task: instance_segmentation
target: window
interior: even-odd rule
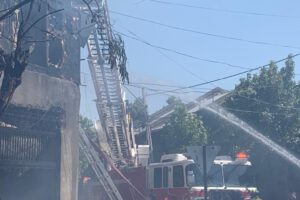
[[[184,179],[183,166],[179,165],[178,166],[174,166],[173,169],[173,187],[184,187]]]
[[[154,168],[154,188],[161,188],[162,186],[162,168]]]
[[[186,176],[186,181],[188,178],[188,171],[192,171],[195,177],[195,181],[194,185],[188,185],[190,186],[202,186],[203,184],[203,175],[200,170],[198,166],[195,164],[190,164],[188,165],[187,165],[185,170]],[[188,184],[188,180],[187,183]]]
[[[213,164],[209,172],[208,173],[208,186],[215,187],[219,187],[224,186],[223,179],[223,173],[222,166],[221,165]]]
[[[164,188],[168,188],[168,167],[164,167],[163,170],[163,186]]]

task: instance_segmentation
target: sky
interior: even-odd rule
[[[129,101],[134,101],[135,97],[141,97],[141,87],[145,87],[146,99],[150,114],[164,106],[167,98],[171,95],[177,96],[188,102],[217,86],[231,91],[244,75],[205,85],[198,88],[171,93],[157,94],[163,91],[205,82],[244,71],[248,68],[254,68],[268,64],[272,60],[276,61],[286,57],[290,54],[300,53],[300,0],[294,0],[225,0],[187,0],[183,1],[175,0],[108,0],[112,28],[117,33],[121,34],[125,42],[125,47],[128,60],[127,67],[130,79],[130,85],[125,86],[130,90],[126,92]],[[98,118],[94,102],[95,96],[87,64],[84,60],[81,67],[82,72],[81,101],[81,114],[94,120]],[[294,59],[296,66],[296,80],[300,79],[300,56]],[[82,49],[82,59],[87,57],[86,49]],[[175,87],[167,87],[162,85],[170,85]],[[281,62],[279,68],[285,65]]]

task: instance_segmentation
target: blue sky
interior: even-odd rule
[[[168,28],[127,17],[111,12],[110,16],[113,29],[124,34],[141,39],[150,43],[197,57],[205,59],[220,61],[248,68],[253,68],[266,64],[271,60],[278,60],[285,57],[289,54],[295,54],[300,52],[300,0],[294,0],[238,0],[187,0],[183,1],[175,0],[160,0],[203,7],[218,9],[261,13],[294,17],[276,17],[252,15],[232,13],[170,5],[154,2],[150,0],[109,0],[109,10],[118,12],[136,17],[143,18],[178,27],[195,30],[204,33],[215,34],[247,40],[294,46],[299,48],[287,48],[275,46],[262,45],[192,33]],[[130,38],[124,37],[128,59],[128,69],[131,81],[136,87],[138,83],[151,83],[167,85],[186,86],[204,82],[243,71],[243,69],[191,59],[180,55],[153,48]],[[95,99],[91,79],[88,73],[87,63],[82,62],[82,83],[88,86],[81,87],[82,96],[81,113],[92,119],[97,119],[97,114],[93,100]],[[186,91],[189,93],[175,94],[186,100],[193,98],[208,90],[218,86],[231,91],[238,82],[240,76],[212,84],[206,85],[196,90],[198,92]],[[151,113],[165,105],[166,95],[153,95],[146,98]],[[160,86],[144,85],[146,88],[162,90],[168,90],[173,88]],[[141,90],[134,87],[127,86],[136,96],[141,96]],[[300,74],[300,58],[295,58],[296,66],[296,73]],[[128,99],[133,100],[132,96],[127,92]],[[153,91],[145,89],[147,94],[153,93]],[[84,50],[82,57],[87,57]],[[283,66],[284,62],[278,65]],[[297,81],[300,76],[296,76]]]

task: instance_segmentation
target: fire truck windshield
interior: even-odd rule
[[[249,166],[245,165],[232,165],[228,164],[230,165],[225,165],[223,166],[224,176],[225,185],[228,187],[247,186],[252,186],[252,178],[248,177],[246,172]]]
[[[234,187],[247,186],[245,187],[253,186],[253,180],[248,176],[246,172],[249,166],[247,165],[227,164],[223,165],[217,164],[213,164],[210,169],[208,173],[208,187]],[[188,180],[188,174],[193,174],[194,179],[194,183],[192,185],[187,179],[187,183],[191,186],[203,186],[203,175],[200,169],[199,168],[196,164],[188,164],[185,169],[186,177]]]
[[[225,165],[213,164],[208,174],[208,186],[211,187],[220,187],[225,186],[229,187],[250,186],[252,185],[252,182],[246,174],[246,171],[249,166],[245,165],[235,165],[229,164]]]
[[[223,182],[223,177],[222,166],[220,165],[213,164],[211,168],[208,173],[208,186],[211,187],[220,187],[224,185]]]

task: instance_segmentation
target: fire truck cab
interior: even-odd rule
[[[189,170],[194,172],[196,182],[201,180],[199,179],[201,176],[199,169],[192,159],[188,159],[187,157],[182,154],[170,154],[162,156],[160,163],[153,163],[148,166],[148,188],[150,192],[150,195],[153,200],[178,199],[189,199],[189,193],[191,185],[189,184],[187,179]]]
[[[163,155],[161,159],[160,163],[153,163],[148,166],[147,173],[149,195],[151,200],[200,200],[204,199],[203,174],[197,164],[191,159],[183,154],[170,154],[168,155]],[[212,166],[208,171],[207,178],[208,176],[208,199],[215,200],[223,199],[230,200],[249,200],[253,197],[251,195],[257,192],[257,189],[248,185],[240,183],[239,178],[244,174],[251,163],[245,158],[233,160],[227,156],[223,156],[221,157],[216,157]]]

